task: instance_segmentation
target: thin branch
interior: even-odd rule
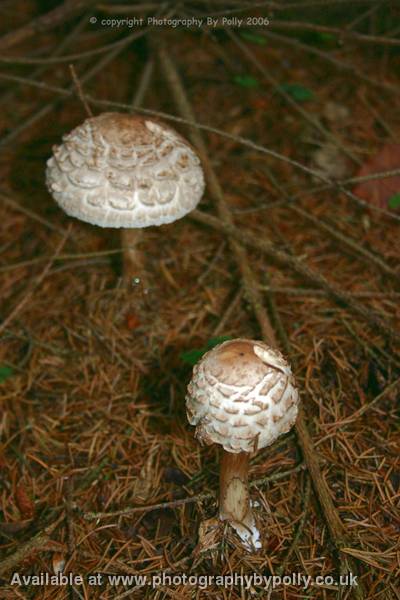
[[[111,512],[87,512],[82,515],[84,519],[89,521],[106,518],[111,518],[125,516],[133,514],[150,512],[154,510],[161,510],[175,508],[189,504],[196,503],[200,503],[206,500],[210,500],[216,497],[216,492],[211,491],[201,493],[187,498],[145,506],[127,507],[129,508]],[[260,487],[273,481],[277,481],[304,469],[304,463],[300,463],[291,469],[281,472],[275,473],[253,481],[250,483],[250,487]]]
[[[241,273],[245,294],[252,304],[258,317],[263,323],[266,340],[271,342],[273,338],[273,332],[268,320],[262,309],[262,296],[255,282],[254,274],[249,266],[246,250],[236,241],[231,239],[230,243]],[[210,192],[216,203],[221,221],[233,226],[233,220],[224,198],[223,192],[208,156],[206,145],[200,132],[196,129],[192,129],[190,136],[199,153],[206,176]],[[173,95],[179,111],[184,118],[194,122],[195,117],[174,64],[165,48],[160,48],[159,55],[165,77]]]
[[[0,51],[3,51],[32,37],[38,34],[49,30],[61,23],[65,23],[65,21],[95,3],[95,0],[65,0],[64,3],[51,11],[33,20],[29,23],[16,30],[10,32],[0,38]]]
[[[117,248],[115,249],[94,252],[82,253],[60,254],[58,256],[52,257],[49,259],[55,262],[69,260],[76,260],[96,258],[104,256],[110,256],[122,253],[122,248]],[[48,256],[43,256],[28,260],[0,267],[0,272],[6,272],[18,268],[23,268],[37,264],[44,261],[49,260]]]
[[[261,287],[266,291],[269,291],[273,293],[279,293],[298,296],[321,296],[327,294],[323,290],[311,288],[310,289],[297,287],[286,287],[266,285]],[[393,299],[395,302],[400,296],[400,292],[390,292],[392,291],[385,292],[363,291],[351,292],[351,296],[355,298],[389,299]]]
[[[361,346],[366,353],[372,357],[381,368],[385,371],[390,363],[394,363],[400,367],[400,357],[389,351],[389,353],[381,347],[374,346],[372,341],[366,340],[363,338],[365,337],[369,338],[368,333],[364,331],[364,337],[359,336],[346,319],[342,318],[340,320],[343,325],[357,343],[357,344]]]
[[[45,550],[50,542],[52,533],[64,518],[64,514],[57,520],[38,533],[32,538],[19,546],[17,550],[0,562],[0,575],[2,575],[14,568],[27,558],[35,551],[42,549]]]
[[[226,325],[229,321],[231,317],[240,305],[242,298],[243,294],[243,290],[240,288],[236,293],[225,311],[222,316],[216,327],[213,331],[213,337],[220,335],[224,330]]]
[[[117,47],[125,45],[126,37],[125,37],[109,44],[90,50],[72,54],[59,56],[55,56],[44,58],[37,58],[5,56],[0,56],[0,63],[10,64],[35,65],[51,66],[73,61],[77,61],[89,58],[96,55],[103,54],[112,50]]]
[[[361,316],[373,327],[374,327],[384,335],[395,340],[400,341],[400,336],[395,329],[383,320],[381,316],[374,311],[366,307],[353,298],[351,294],[342,290],[335,285],[330,283],[322,274],[310,268],[297,258],[275,248],[273,244],[264,237],[260,238],[251,235],[244,231],[240,230],[236,227],[201,211],[196,210],[190,213],[190,217],[197,221],[210,226],[231,236],[248,246],[261,251],[282,265],[289,268],[301,276],[307,279],[325,291],[334,301],[340,305],[345,305],[353,311]]]
[[[121,44],[97,62],[80,77],[81,83],[86,83],[92,79],[98,72],[103,70],[120,52],[132,42],[145,34],[148,30],[141,30],[130,35],[125,38],[125,44]],[[31,115],[17,127],[7,135],[0,139],[0,147],[8,144],[29,127],[36,123],[50,113],[58,104],[63,99],[57,99],[48,103]],[[60,94],[64,97],[71,97],[75,94],[75,89],[74,85],[70,85],[66,89],[62,88],[58,88]],[[53,86],[48,86],[40,82],[25,80],[29,85],[43,89],[47,89]],[[14,77],[10,79],[19,82],[23,82],[23,78]],[[86,99],[91,102],[91,97],[86,94]]]
[[[269,31],[259,31],[258,34],[274,40],[274,39],[278,41],[319,57],[325,61],[329,62],[340,70],[345,71],[349,71],[359,79],[375,87],[378,87],[380,90],[385,89],[393,93],[398,93],[398,86],[396,85],[374,79],[365,74],[363,70],[349,63],[344,62],[327,52],[325,52],[308,44],[303,43],[296,39]]]
[[[367,403],[362,406],[349,417],[349,420],[353,421],[363,415],[368,411],[375,407],[377,404],[387,397],[390,393],[395,392],[399,392],[400,388],[400,377],[390,384],[378,395],[371,401]]]
[[[203,17],[208,16],[228,15],[243,12],[252,11],[256,8],[265,8],[275,11],[282,11],[317,7],[321,6],[325,7],[343,4],[348,4],[348,0],[304,0],[301,2],[285,2],[280,3],[270,0],[265,0],[261,2],[252,2],[246,3],[241,1],[231,0],[230,5],[240,5],[236,8],[227,9],[225,0],[218,2],[214,0],[214,4],[224,4],[224,12],[212,12],[208,11]],[[118,14],[130,14],[145,10],[150,10],[160,5],[152,2],[132,6],[125,4],[117,4],[110,6],[103,4],[98,4],[97,9],[105,13]],[[352,4],[368,4],[376,2],[376,0],[352,0]],[[210,5],[208,0],[202,0],[202,4]],[[382,2],[388,3],[394,0],[382,0]]]
[[[131,507],[112,512],[87,512],[82,515],[84,519],[90,521],[105,518],[110,518],[126,516],[138,513],[143,513],[150,512],[154,510],[161,510],[175,508],[193,503],[200,503],[207,499],[213,498],[216,495],[212,492],[202,493],[195,496],[174,501],[155,504],[147,506],[141,506]]]
[[[87,17],[83,16],[73,29],[66,35],[65,35],[47,60],[55,60],[68,48],[74,43],[87,24]],[[8,90],[0,99],[0,104],[6,104],[10,102],[18,89],[20,88],[21,84],[16,84],[13,88]],[[48,67],[47,65],[42,65],[35,69],[34,69],[30,75],[30,79],[34,80],[47,71]]]
[[[96,9],[106,14],[110,14],[114,15],[119,14],[133,14],[138,12],[149,11],[160,8],[160,3],[149,2],[141,4],[139,3],[134,5],[122,4],[112,4],[111,6],[106,4],[100,4],[102,3],[96,5]],[[167,3],[163,3],[161,6],[163,8],[167,8]]]
[[[327,223],[313,215],[313,214],[298,207],[292,203],[289,203],[288,208],[314,225],[319,229],[327,233],[338,242],[338,246],[346,248],[353,252],[356,255],[362,258],[370,265],[392,278],[399,284],[399,271],[387,264],[382,257],[369,251],[358,243],[352,238],[341,231],[338,228],[332,227]]]
[[[285,101],[290,106],[308,123],[322,134],[327,140],[331,140],[334,144],[354,162],[360,165],[361,161],[331,132],[326,129],[315,115],[308,112],[293,98],[285,90],[257,58],[250,48],[239,39],[230,29],[226,32],[236,45],[257,69],[268,83],[273,87],[274,91],[280,95]]]
[[[89,105],[84,95],[83,89],[80,81],[76,72],[74,65],[70,64],[69,67],[71,75],[76,91],[77,95],[79,98],[86,112],[88,117],[93,117],[93,113],[89,106]]]
[[[341,38],[353,40],[362,43],[370,43],[394,46],[400,46],[400,39],[364,34],[358,32],[332,27],[306,22],[285,21],[272,19],[269,25],[271,28],[307,31],[311,31],[335,34]]]
[[[132,102],[131,111],[137,110],[141,106],[149,88],[150,83],[153,75],[154,69],[154,60],[151,58],[147,60],[139,81],[138,86],[133,95]]]
[[[51,230],[56,232],[64,237],[65,229],[58,227],[48,220],[27,208],[18,202],[8,195],[7,191],[0,189],[0,197],[2,201],[10,206],[14,209],[24,214],[28,217],[37,222]]]
[[[249,11],[253,12],[255,8],[266,8],[272,11],[284,11],[288,10],[292,11],[298,9],[302,11],[306,8],[325,7],[333,6],[337,4],[348,4],[348,0],[307,0],[309,1],[295,2],[284,2],[280,3],[271,1],[253,2],[248,4],[240,2],[231,2],[231,4],[237,4],[241,5],[237,8],[226,9],[226,5],[223,11],[215,12],[209,12],[197,16],[202,17],[208,17],[227,16]],[[376,2],[376,0],[353,0],[353,4],[366,4]],[[381,0],[384,2],[388,3],[393,0]],[[219,25],[225,29],[225,26]]]
[[[343,246],[362,259],[365,260],[380,271],[393,278],[398,284],[399,280],[399,272],[386,263],[383,257],[371,252],[359,244],[352,238],[341,231],[336,227],[332,227],[327,223],[321,219],[315,216],[310,212],[303,209],[295,204],[293,200],[275,178],[269,166],[263,165],[261,169],[265,172],[272,183],[279,193],[286,197],[287,201],[287,209],[291,211],[310,222],[316,227],[324,232],[328,233],[332,238],[338,242],[338,247],[341,248]]]

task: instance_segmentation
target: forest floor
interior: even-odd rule
[[[137,29],[102,25],[105,19],[151,15],[152,7],[129,13],[123,5],[83,3],[80,9],[29,34],[24,26],[39,15],[34,0],[2,3],[0,149],[1,344],[0,349],[0,597],[41,599],[210,598],[332,599],[337,598],[399,600],[400,559],[399,310],[399,212],[379,188],[372,204],[353,195],[359,170],[387,147],[390,158],[377,171],[393,171],[400,125],[400,39],[382,29],[382,10],[367,3],[352,8],[351,18],[332,0],[332,26],[345,32],[327,31],[328,12],[312,7],[291,12],[261,8],[239,13],[270,19],[268,23],[230,28],[140,27],[141,37],[127,40]],[[123,279],[119,230],[103,229],[66,217],[45,188],[45,165],[55,143],[87,116],[74,88],[68,64],[73,63],[93,113],[130,110],[142,83],[141,103],[148,109],[184,119],[169,122],[185,136],[191,135],[168,79],[168,66],[178,72],[206,144],[209,166],[218,178],[231,219],[248,242],[240,260],[209,184],[197,213],[175,223],[146,230],[141,244],[147,271],[128,283]],[[252,457],[250,477],[264,547],[259,552],[247,553],[229,526],[206,530],[203,523],[217,514],[218,454],[216,447],[200,447],[186,418],[184,397],[195,356],[222,337],[264,338],[266,314],[293,368],[302,398],[304,419],[321,478],[312,473],[296,429]],[[331,576],[323,583],[303,589],[295,580],[266,589],[254,579],[251,588],[156,579],[162,575]],[[12,585],[12,575],[60,572],[82,575],[84,583],[68,586]],[[166,3],[162,14],[207,15],[206,4],[199,1],[174,14]],[[147,575],[148,583],[114,584],[109,574]],[[357,576],[358,589],[335,584],[340,574]],[[153,40],[164,42],[166,60],[160,62]],[[333,512],[321,502],[321,488],[328,490]],[[216,217],[208,223],[200,214]],[[7,64],[5,56],[20,57]],[[103,579],[88,581],[97,572]],[[271,243],[263,252],[259,242]]]

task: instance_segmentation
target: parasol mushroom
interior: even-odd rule
[[[140,238],[140,228],[174,222],[195,208],[202,196],[205,184],[199,159],[189,143],[172,128],[158,120],[150,119],[144,116],[115,113],[104,113],[87,119],[70,133],[64,136],[62,145],[53,147],[53,155],[47,162],[46,179],[49,190],[60,207],[69,215],[100,227],[123,228],[122,240],[125,275],[133,276],[136,269],[141,267],[141,260],[137,245]]]
[[[261,548],[260,536],[251,507],[248,485],[249,458],[251,453],[270,445],[281,435],[289,431],[296,419],[299,399],[292,371],[281,353],[262,342],[243,339],[235,339],[224,342],[205,354],[194,367],[186,398],[186,406],[189,423],[196,426],[195,437],[203,444],[218,444],[222,446],[220,473],[219,515],[221,520],[228,520],[238,534],[247,549]]]

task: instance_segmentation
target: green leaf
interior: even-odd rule
[[[388,203],[388,207],[391,209],[395,209],[400,207],[400,191],[389,198]]]
[[[290,83],[286,84],[280,85],[280,89],[284,91],[295,100],[301,102],[307,101],[313,99],[314,95],[311,90],[299,84],[293,84]]]
[[[234,83],[246,88],[255,88],[259,86],[259,83],[257,79],[249,75],[235,75],[233,79]]]
[[[211,349],[219,344],[220,344],[226,341],[233,339],[232,336],[216,336],[218,337],[211,338],[207,343],[207,349]]]
[[[3,382],[14,374],[14,370],[10,367],[2,364],[1,366],[0,364],[0,384],[3,383]]]
[[[322,32],[318,32],[318,36],[321,41],[325,42],[336,41],[337,39],[336,35],[332,34],[333,33]]]
[[[232,336],[220,336],[209,339],[205,347],[198,349],[193,349],[189,351],[185,352],[180,355],[180,359],[184,362],[192,366],[194,366],[202,357],[205,353],[219,344],[223,342],[228,340],[233,339]]]
[[[248,31],[244,31],[239,34],[241,38],[252,43],[260,45],[266,45],[266,41],[265,37],[262,36]]]
[[[207,350],[208,349],[195,349],[188,351],[181,354],[180,357],[182,361],[192,366],[194,366],[200,359]]]
[[[315,31],[317,32],[313,32],[314,36],[314,40],[312,40],[316,43],[325,43],[335,41],[337,39],[335,35],[331,33],[325,32],[319,32]]]

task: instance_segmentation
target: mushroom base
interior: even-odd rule
[[[246,548],[250,550],[261,548],[260,536],[251,507],[248,485],[249,454],[244,452],[234,454],[222,450],[220,477],[220,494],[219,507],[221,520],[228,520],[239,536]]]

